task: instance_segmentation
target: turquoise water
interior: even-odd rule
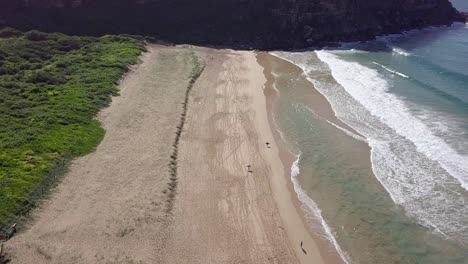
[[[294,152],[301,155],[292,169],[303,189],[321,211],[315,215],[325,220],[332,232],[324,232],[336,246],[345,252],[347,261],[353,263],[468,263],[468,27],[462,23],[449,28],[433,28],[380,38],[373,42],[346,44],[341,49],[290,53],[283,52],[274,54],[299,65],[313,84],[329,101],[338,117],[366,138],[363,142],[336,128],[317,114],[311,105],[303,99],[300,89],[295,86],[297,76],[282,76],[283,81],[276,84],[281,94],[278,123]],[[369,145],[370,151],[363,150],[362,145]]]

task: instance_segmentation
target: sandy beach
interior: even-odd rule
[[[121,94],[99,117],[108,133],[95,152],[74,161],[69,172],[50,198],[35,212],[31,226],[8,242],[7,249],[12,257],[12,263],[334,263],[339,263],[339,258],[328,250],[323,241],[314,237],[304,220],[289,177],[290,164],[283,164],[285,160],[267,112],[267,77],[254,52],[150,45],[140,64],[129,73],[120,85]],[[174,148],[173,144],[193,66],[191,61],[194,52],[205,63],[205,69],[190,91],[186,119],[177,149],[177,187],[172,189],[169,166]]]
[[[266,80],[262,68],[257,62],[255,54],[251,52],[216,51],[201,48],[198,52],[207,63],[204,72],[194,87],[190,109],[188,115],[187,131],[182,138],[180,168],[180,187],[175,210],[173,232],[168,243],[168,263],[325,263],[314,240],[305,226],[294,202],[296,194],[291,191],[288,180],[289,176],[284,174],[289,168],[284,168],[268,119],[264,88]],[[303,253],[300,246],[302,241],[307,254]],[[247,165],[251,165],[252,172],[248,172]],[[271,149],[266,146],[266,142],[271,142]],[[214,85],[215,89],[208,89]]]

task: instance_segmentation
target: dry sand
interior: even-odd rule
[[[103,141],[94,153],[76,160],[65,178],[49,201],[38,210],[31,228],[12,239],[7,246],[14,257],[12,263],[276,263],[325,263],[318,246],[304,223],[285,168],[268,120],[264,90],[266,79],[254,53],[246,52],[197,48],[196,52],[205,62],[205,70],[195,84],[190,97],[187,118],[179,146],[177,195],[171,212],[166,212],[168,196],[167,185],[169,181],[168,164],[188,82],[188,76],[192,68],[187,48],[150,46],[150,52],[143,57],[143,63],[122,81],[121,94],[100,116],[107,133]],[[307,254],[299,247],[302,240]],[[266,148],[265,141],[271,142],[271,148]],[[248,172],[247,164],[252,166],[252,172]]]

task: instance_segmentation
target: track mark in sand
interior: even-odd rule
[[[170,158],[169,169],[170,177],[170,181],[168,184],[168,190],[167,197],[166,213],[170,213],[172,210],[176,194],[178,181],[177,172],[178,152],[179,144],[182,132],[186,121],[186,117],[188,109],[189,99],[192,88],[198,78],[204,70],[204,63],[198,58],[192,49],[190,56],[193,66],[192,70],[189,76],[190,80],[185,93],[185,98],[182,104],[182,111],[179,124],[177,127],[176,136],[173,145],[173,152]]]

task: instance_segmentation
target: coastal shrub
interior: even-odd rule
[[[104,131],[94,117],[101,107],[108,105],[111,100],[110,96],[118,93],[116,85],[129,64],[138,63],[138,56],[144,49],[144,42],[129,36],[81,37],[68,36],[58,33],[49,34],[37,31],[30,31],[7,38],[0,38],[0,204],[0,228],[3,223],[16,222],[16,218],[28,213],[37,198],[41,197],[65,169],[68,159],[91,152],[104,136]]]
[[[33,41],[40,41],[47,40],[47,34],[39,31],[33,30],[26,32],[26,34],[25,35],[28,40]]]
[[[9,27],[5,27],[7,28],[0,29],[0,38],[6,38],[15,37],[23,35],[24,34],[20,31]]]

